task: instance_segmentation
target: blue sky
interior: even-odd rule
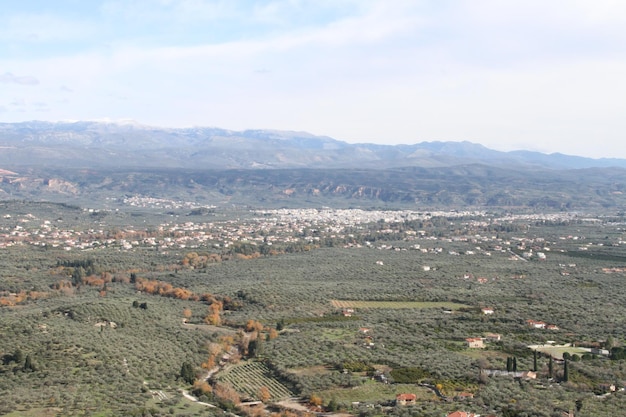
[[[212,126],[236,130],[265,128],[303,131],[347,141],[396,144],[438,140],[471,141],[499,150],[525,149],[597,157],[626,157],[626,1],[620,0],[91,0],[26,0],[3,2],[0,15],[0,122],[36,120],[134,120],[143,124],[171,127]]]

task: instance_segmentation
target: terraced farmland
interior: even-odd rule
[[[218,381],[229,384],[239,393],[250,397],[257,398],[259,391],[262,387],[267,387],[271,396],[271,400],[279,400],[295,396],[287,387],[286,387],[273,377],[272,373],[262,362],[254,361],[243,362],[220,373]]]

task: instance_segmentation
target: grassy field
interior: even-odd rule
[[[433,302],[411,301],[370,301],[348,300],[331,300],[332,305],[337,308],[357,308],[380,309],[419,309],[438,308],[456,310],[470,306],[452,302]]]
[[[557,346],[542,346],[535,349],[539,352],[549,355],[556,359],[563,359],[563,354],[567,352],[571,355],[577,354],[582,355],[586,353],[589,353],[589,349],[577,347],[567,346],[569,347]]]

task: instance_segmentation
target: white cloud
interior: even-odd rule
[[[31,86],[39,84],[39,80],[34,77],[30,76],[17,76],[8,72],[0,75],[0,83],[10,83],[22,85],[26,85]]]
[[[75,19],[70,19],[50,14],[21,14],[6,17],[5,19],[0,18],[1,25],[0,28],[0,40],[7,42],[44,43],[63,41],[83,41],[87,38],[92,38],[96,33],[97,28],[94,22],[83,21]]]
[[[625,89],[622,79],[626,69],[626,30],[621,23],[626,20],[626,3],[619,1],[587,2],[579,0],[530,1],[463,0],[458,2],[329,0],[239,1],[106,1],[102,18],[89,29],[70,21],[65,31],[53,38],[40,31],[40,39],[48,38],[54,47],[78,33],[91,40],[88,46],[21,60],[19,54],[0,59],[0,67],[31,76],[0,75],[8,94],[23,97],[29,103],[50,103],[48,117],[60,119],[133,118],[146,123],[170,125],[212,125],[235,129],[262,128],[305,130],[346,140],[407,143],[425,140],[474,140],[505,150],[523,143],[551,150],[576,149],[578,153],[602,152],[622,140]],[[25,89],[15,80],[42,80],[37,89]],[[35,19],[20,32],[12,31],[14,38],[33,32]],[[22,106],[31,118],[36,118],[35,105]],[[5,39],[11,31],[0,29],[0,39]],[[199,27],[207,39],[194,37]],[[107,38],[96,38],[102,28]],[[220,33],[228,25],[233,33]],[[162,22],[164,31],[154,31]],[[596,146],[588,146],[591,136]]]

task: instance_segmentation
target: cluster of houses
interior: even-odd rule
[[[488,333],[483,337],[474,337],[466,338],[465,341],[466,347],[471,348],[485,348],[484,342],[497,342],[501,340],[501,335],[494,333]]]
[[[554,324],[549,324],[545,322],[541,321],[537,321],[532,319],[527,319],[526,322],[527,326],[532,328],[539,329],[555,330],[559,330],[558,326]]]
[[[118,247],[124,250],[131,250],[137,247],[157,247],[162,250],[169,248],[197,248],[206,246],[227,247],[236,242],[247,242],[253,244],[291,243],[320,241],[323,237],[346,238],[345,230],[357,225],[382,221],[389,223],[411,220],[427,220],[434,216],[458,217],[468,215],[481,216],[476,212],[442,212],[424,213],[412,211],[371,211],[356,209],[343,210],[337,209],[285,209],[281,210],[259,210],[251,212],[258,217],[217,222],[169,222],[158,225],[148,233],[144,230],[137,230],[131,226],[116,230],[114,234],[106,230],[95,228],[80,230],[76,228],[64,228],[61,219],[44,219],[28,214],[13,218],[9,213],[4,216],[4,226],[0,226],[0,248],[24,244],[40,246],[59,247],[65,250],[91,250],[101,247]],[[186,202],[136,196],[123,199],[123,204],[134,207],[165,209],[194,209],[193,204]],[[86,214],[95,214],[105,210],[85,209]],[[406,230],[407,235],[418,235],[416,231]],[[400,230],[389,229],[382,232],[396,233]],[[382,244],[383,249],[392,249]],[[204,207],[211,210],[216,207]]]
[[[280,209],[276,210],[253,210],[250,218],[205,222],[186,221],[177,223],[178,216],[172,216],[173,221],[151,227],[150,231],[137,229],[132,226],[107,230],[104,224],[89,229],[65,228],[61,219],[42,219],[30,214],[13,217],[7,213],[0,223],[0,248],[18,245],[29,245],[58,248],[68,251],[75,250],[90,250],[112,247],[130,251],[139,248],[154,248],[161,251],[172,249],[193,249],[206,247],[225,248],[237,243],[248,243],[252,245],[271,245],[277,243],[296,243],[313,244],[325,238],[349,239],[354,236],[348,231],[360,225],[382,222],[390,225],[381,229],[379,233],[403,233],[405,241],[413,241],[417,239],[467,243],[474,246],[463,252],[466,256],[480,253],[490,256],[493,251],[505,253],[514,246],[544,260],[543,252],[550,250],[543,238],[518,238],[502,239],[495,236],[472,234],[465,236],[443,237],[428,236],[424,230],[401,230],[391,224],[414,220],[426,221],[439,216],[448,218],[471,217],[485,220],[471,220],[464,224],[469,228],[511,221],[525,220],[524,216],[515,216],[504,218],[489,218],[482,212],[443,211],[426,213],[408,210],[395,211],[348,209]],[[122,204],[134,207],[162,209],[195,209],[195,205],[182,201],[174,201],[135,196],[123,199]],[[541,215],[532,215],[532,220],[567,220],[567,214]],[[416,243],[411,248],[426,253],[445,254],[443,247],[425,248]],[[407,250],[389,245],[366,242],[363,246],[380,249]],[[107,210],[85,209],[86,214],[96,214]],[[488,278],[478,276],[477,281],[484,284],[488,282]],[[345,244],[351,247],[363,247],[358,242]],[[424,264],[423,271],[435,269]],[[383,265],[383,261],[377,260],[376,265]],[[212,210],[217,207],[203,207]],[[451,254],[459,255],[452,250]]]

